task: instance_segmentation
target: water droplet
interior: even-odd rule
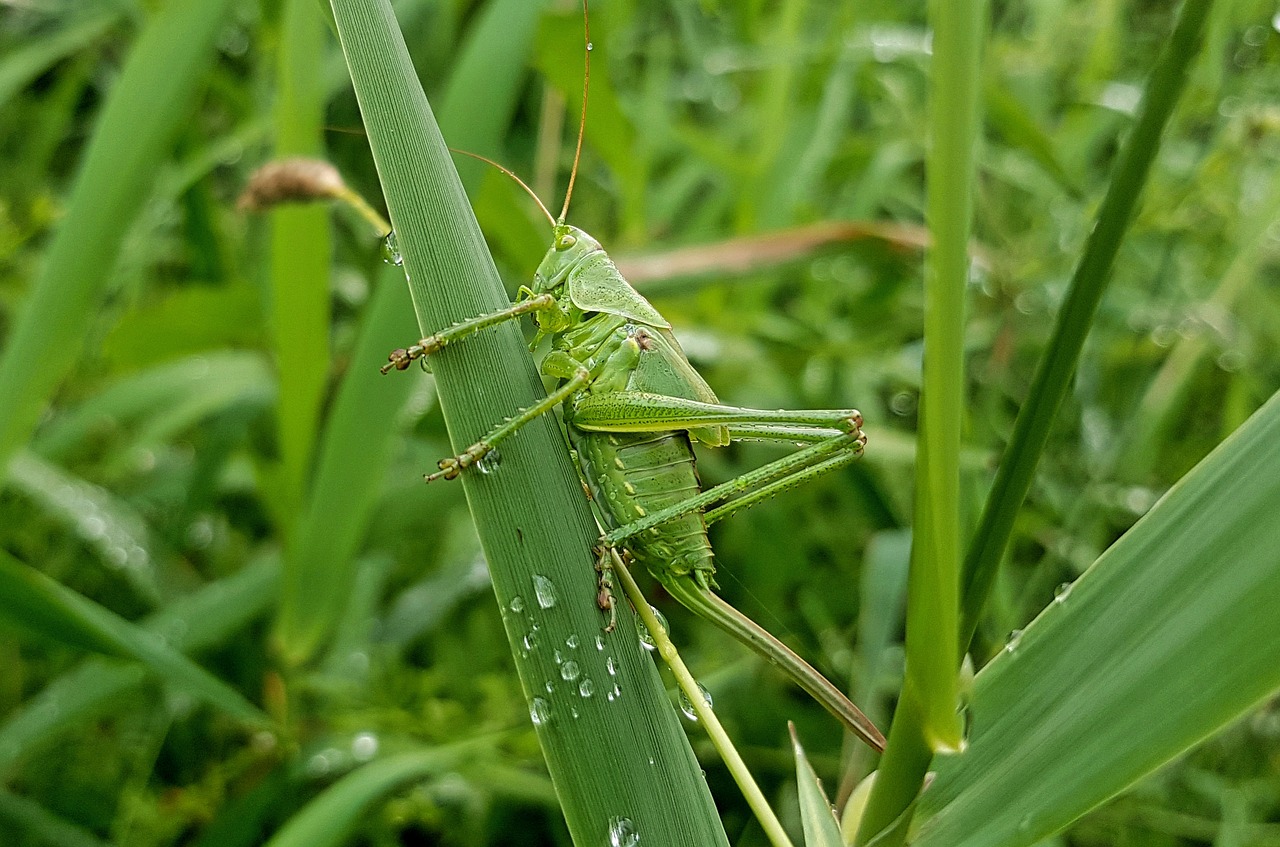
[[[1006,653],[1013,653],[1021,639],[1023,633],[1023,629],[1015,629],[1010,634],[1008,638],[1004,649]]]
[[[616,676],[618,668],[615,658],[611,656],[606,659],[606,667],[607,671],[610,676]]]
[[[572,718],[576,720],[579,718],[579,713],[576,707],[572,706],[570,709]]]
[[[476,469],[483,474],[491,474],[496,472],[502,460],[501,453],[495,448],[486,453],[475,465]]]
[[[628,817],[616,816],[609,819],[609,847],[634,847],[640,842],[640,835],[632,821]]]
[[[538,628],[536,624],[531,627],[529,632],[523,637],[523,647],[527,650],[534,650],[537,645],[537,640],[536,635]]]
[[[510,600],[509,607],[512,612],[519,613],[523,611],[524,607],[524,601],[518,594]]]
[[[564,662],[560,669],[560,673],[563,680],[570,681],[576,679],[580,674],[579,666],[574,660]]]
[[[1065,582],[1060,584],[1055,588],[1054,595],[1054,602],[1060,604],[1066,602],[1072,590],[1074,583],[1070,582]]]
[[[553,684],[551,680],[548,680],[544,685],[545,690],[549,694],[553,692]]]
[[[593,51],[594,48],[593,43],[589,42],[586,45],[586,50],[589,52]]]
[[[530,709],[531,720],[535,726],[541,726],[550,722],[551,718],[550,703],[541,697],[534,697],[531,702]]]
[[[693,704],[685,692],[681,690],[679,699],[681,711],[691,721],[697,721],[698,717]],[[709,709],[713,706],[712,698],[708,690],[699,682],[698,688],[705,703]]]
[[[646,628],[642,628],[639,634],[640,640],[645,649],[652,651],[656,649],[656,643],[653,636]],[[659,610],[650,605],[650,610],[657,619],[658,623],[664,632],[668,632],[669,628],[666,619]]]
[[[592,694],[594,690],[594,683],[588,678],[583,678],[578,687],[580,696],[584,698],[589,698]]]
[[[615,684],[610,694],[610,700],[620,698],[622,692],[619,685]]]
[[[570,635],[566,640],[565,645],[570,649],[577,649],[579,642],[578,636],[574,635]]]
[[[553,654],[553,658],[554,662],[558,665],[562,664],[564,660],[563,656],[559,649],[556,649]]]
[[[394,231],[387,234],[384,239],[382,249],[383,259],[386,263],[398,266],[403,266],[403,257],[399,249],[396,235]]]
[[[541,575],[535,574],[532,578],[536,598],[539,605],[542,609],[551,609],[555,604],[557,599],[554,584],[547,578]]]
[[[378,737],[373,732],[362,732],[353,737],[351,748],[353,758],[362,762],[371,760],[376,754],[379,747]]]
[[[595,641],[597,651],[603,651],[604,647],[604,639],[602,635],[597,635]]]

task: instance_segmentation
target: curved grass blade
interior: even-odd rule
[[[145,684],[151,678],[143,665],[94,658],[52,681],[0,724],[0,780],[20,761],[44,751],[65,733],[85,724]],[[176,600],[141,623],[143,628],[164,638],[177,650],[193,654],[217,644],[265,613],[276,600],[280,568],[274,556],[249,564],[236,574],[203,587],[188,596]]]
[[[1280,526],[1274,518],[1280,498],[1280,393],[1194,469],[977,676],[972,706],[974,729],[966,755],[939,762],[937,782],[922,795],[919,846],[1033,845],[1234,719],[1280,687],[1280,639],[1276,638],[1275,598],[1280,597]]]
[[[291,818],[263,847],[328,847],[344,844],[361,815],[376,802],[388,794],[409,783],[429,777],[455,765],[467,752],[461,744],[457,747],[405,753],[372,762],[343,777],[316,797]]]
[[[0,551],[0,617],[29,632],[74,646],[112,656],[135,659],[147,665],[163,679],[248,723],[259,726],[271,726],[270,719],[235,690],[184,656],[156,634],[131,623],[34,569],[19,562],[6,552]]]
[[[108,847],[107,842],[101,841],[86,830],[63,819],[34,800],[0,789],[0,821],[7,836],[19,838],[23,844],[44,845],[51,847]]]
[[[1125,141],[1112,178],[1057,319],[1051,340],[1038,366],[1028,397],[1020,408],[1012,436],[966,554],[962,574],[961,645],[967,649],[1009,539],[1015,519],[1028,492],[1036,466],[1076,368],[1083,345],[1108,282],[1118,250],[1135,211],[1160,144],[1162,132],[1179,99],[1203,42],[1203,35],[1212,0],[1185,0],[1176,24],[1147,83],[1137,121]]]
[[[128,447],[148,447],[166,441],[202,420],[238,403],[265,405],[275,397],[276,387],[265,359],[258,353],[224,351],[193,356],[159,365],[131,375],[109,385],[98,394],[61,414],[35,437],[32,448],[44,458],[62,460],[94,441],[105,422],[126,429],[135,424],[137,428]]]

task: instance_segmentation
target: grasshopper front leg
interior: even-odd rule
[[[449,344],[488,327],[534,312],[555,308],[556,300],[551,294],[540,294],[521,300],[504,309],[462,321],[432,335],[423,338],[407,348],[398,348],[388,355],[388,363],[379,369],[385,375],[393,369],[403,371],[415,360],[422,359]],[[522,289],[522,296],[528,289]]]

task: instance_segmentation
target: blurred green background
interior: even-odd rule
[[[94,658],[48,634],[6,627],[0,645],[0,844],[257,845],[324,787],[363,762],[399,752],[474,738],[467,761],[437,769],[362,816],[346,844],[567,845],[460,488],[420,479],[449,448],[428,374],[378,375],[385,352],[416,337],[406,290],[369,227],[346,210],[243,214],[235,201],[254,168],[282,154],[324,155],[377,207],[378,185],[341,55],[316,2],[24,0],[0,7],[0,411],[1,550],[178,647],[285,725],[279,736],[249,726],[120,660]],[[597,0],[592,9],[591,111],[571,222],[593,233],[675,327],[687,352],[725,403],[771,408],[860,407],[870,442],[863,462],[713,528],[724,597],[806,654],[883,725],[901,681],[901,629],[920,362],[922,185],[929,43],[923,4]],[[1218,3],[1207,46],[1172,124],[976,643],[979,666],[1280,385],[1280,32],[1275,2]],[[1041,1],[995,5],[988,46],[970,300],[964,509],[971,527],[1045,339],[1174,3]],[[564,190],[582,90],[581,12],[574,2],[403,0],[395,9],[448,141],[510,165],[555,209]],[[1280,844],[1280,705],[1270,703],[1052,839],[1061,844]],[[844,785],[839,727],[739,645],[657,596],[677,643],[771,798],[793,816],[796,789],[785,721],[793,719],[832,794]],[[545,222],[512,182],[470,160],[458,164],[510,291],[527,282],[548,241]],[[698,728],[689,730],[734,843],[766,843]],[[315,562],[312,614],[275,612],[282,560]],[[775,447],[742,444],[699,457],[704,482],[716,483],[779,455]],[[869,769],[858,751],[846,773]]]

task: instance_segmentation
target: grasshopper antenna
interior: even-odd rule
[[[478,154],[456,148],[448,147],[452,152],[479,160],[496,168],[512,179],[529,194],[552,225],[556,226],[556,222],[547,208],[534,191],[512,171],[504,166],[490,159]]]
[[[583,0],[584,26],[584,75],[583,98],[579,130],[573,163],[564,202],[557,224],[562,225],[566,219],[578,169],[584,136],[587,113],[587,103],[589,88],[590,62],[590,55],[592,48],[589,31],[588,0]]]

